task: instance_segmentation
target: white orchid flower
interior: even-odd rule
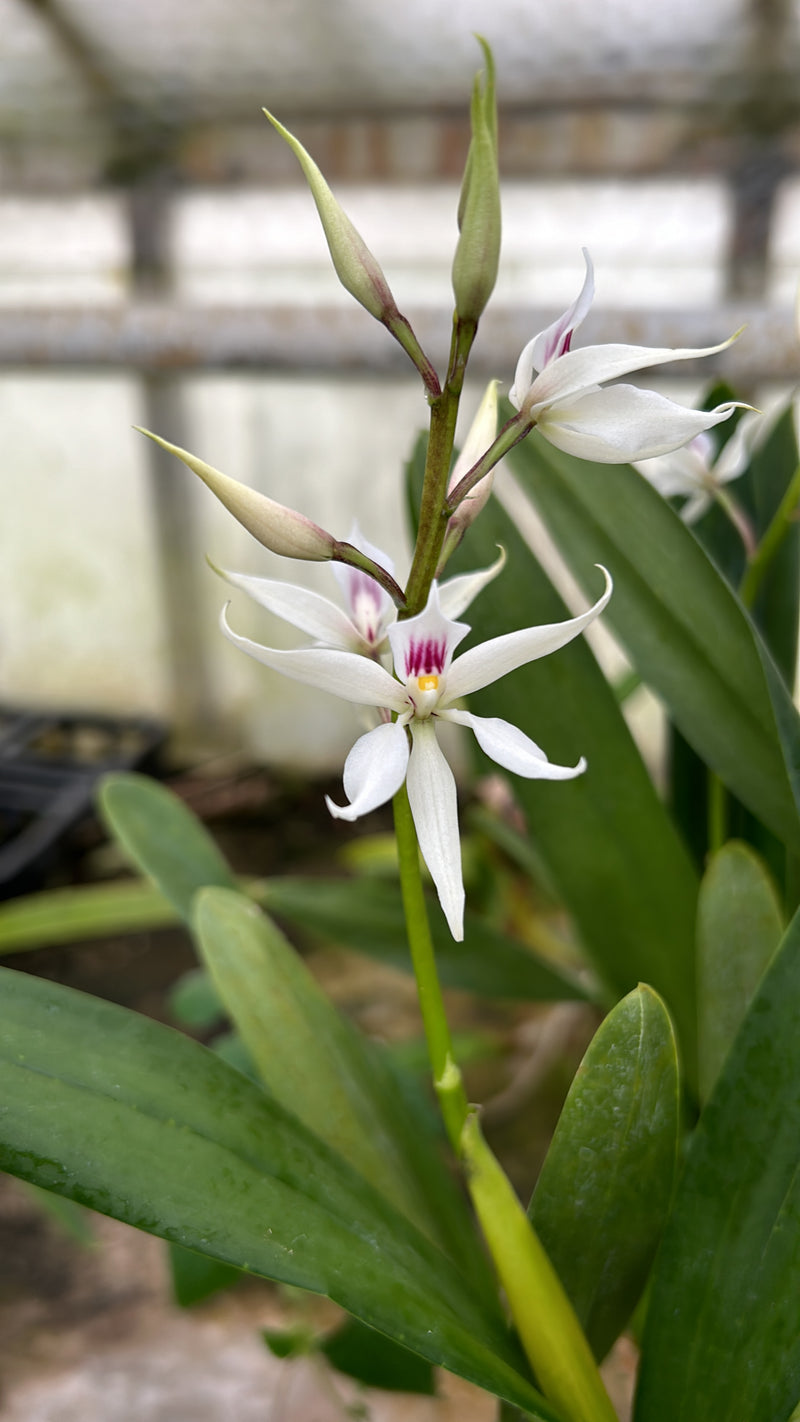
[[[232,585],[242,590],[261,606],[312,637],[317,645],[343,650],[378,660],[389,651],[388,632],[397,615],[397,609],[387,592],[365,572],[348,565],[331,563],[331,569],[339,585],[344,608],[323,595],[297,585],[221,569],[214,569]],[[482,589],[499,573],[505,561],[505,553],[501,551],[499,558],[489,568],[449,579],[440,589],[442,607],[446,615],[455,618],[463,613]],[[363,537],[355,524],[347,541],[394,576],[394,561]]]
[[[739,477],[748,467],[762,424],[760,413],[754,412],[742,419],[732,436],[716,456],[712,439],[707,433],[701,432],[684,447],[652,459],[636,461],[635,467],[664,498],[680,497],[686,500],[679,514],[687,525],[695,524],[709,508],[720,488]]]
[[[563,622],[511,632],[474,647],[453,662],[453,653],[470,629],[445,614],[436,582],[423,613],[388,627],[395,676],[375,660],[338,647],[280,650],[268,648],[235,633],[222,612],[222,631],[236,646],[272,669],[357,704],[381,709],[384,720],[357,740],[345,762],[343,781],[349,804],[341,807],[326,799],[331,815],[352,821],[389,801],[405,782],[420,846],[454,939],[462,940],[464,900],[455,780],[436,738],[437,720],[470,727],[484,752],[506,769],[528,778],[567,780],[582,774],[586,764],[582,758],[574,767],[555,765],[522,731],[499,718],[483,718],[456,707],[455,702],[517,668],[561,648],[581,633],[608,604],[612,581],[603,568],[607,584],[603,596],[587,612]]]
[[[586,275],[580,295],[561,317],[527,344],[520,355],[509,399],[516,409],[530,416],[539,432],[552,444],[567,453],[597,462],[622,463],[646,459],[672,451],[731,415],[738,402],[728,402],[708,412],[688,409],[656,393],[625,384],[603,388],[605,383],[642,368],[715,354],[726,348],[735,337],[716,346],[700,349],[656,349],[618,344],[591,346],[572,351],[572,336],[587,315],[594,296],[593,268],[588,252],[584,249]]]

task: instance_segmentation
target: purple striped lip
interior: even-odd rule
[[[444,668],[447,646],[446,638],[437,639],[429,637],[418,640],[411,640],[405,654],[405,677],[418,677],[422,675],[441,674]]]

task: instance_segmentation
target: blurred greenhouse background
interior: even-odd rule
[[[335,767],[354,736],[350,707],[320,700],[239,656],[216,631],[225,590],[203,560],[332,588],[329,569],[282,563],[254,545],[186,471],[131,430],[141,423],[346,537],[354,520],[404,568],[401,465],[426,414],[418,380],[388,336],[338,288],[313,206],[292,156],[259,112],[267,104],[307,145],[384,267],[398,301],[437,364],[447,353],[457,192],[468,140],[468,94],[480,57],[473,30],[490,40],[497,59],[505,230],[500,282],[475,348],[473,392],[493,374],[509,384],[521,345],[575,295],[582,278],[581,246],[593,252],[599,293],[585,336],[673,346],[714,344],[747,321],[746,335],[715,367],[750,396],[794,385],[799,362],[793,306],[800,267],[800,0],[536,0],[407,0],[403,7],[370,0],[0,0],[0,427],[3,433],[0,702],[23,705],[157,714],[170,722],[186,746],[240,749],[311,772]],[[236,624],[278,644],[285,632],[241,603]],[[691,402],[707,373],[692,372],[668,386]]]

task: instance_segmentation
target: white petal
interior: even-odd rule
[[[343,599],[357,630],[365,636],[365,640],[375,642],[383,640],[383,629],[394,614],[394,605],[388,593],[367,574],[346,564],[335,561],[330,566],[339,585]],[[364,538],[357,523],[354,521],[347,541],[387,571],[394,577],[394,562],[381,550]],[[371,640],[367,634],[371,628],[375,631]]]
[[[441,703],[443,707],[491,683],[519,667],[559,649],[579,635],[604,609],[612,593],[612,581],[607,571],[601,567],[606,580],[606,591],[593,606],[580,616],[558,623],[523,629],[498,637],[469,650],[456,660],[447,675]]]
[[[766,431],[766,423],[759,411],[750,411],[739,422],[732,436],[721,450],[713,467],[714,480],[719,485],[724,484],[740,476],[749,465],[763,435]]]
[[[388,631],[397,676],[404,681],[408,676],[430,671],[439,674],[447,670],[454,650],[470,630],[468,626],[449,619],[440,609],[438,584],[433,582],[425,609],[414,617],[394,623]]]
[[[506,769],[525,778],[555,780],[566,780],[575,778],[586,770],[586,761],[582,757],[575,767],[565,767],[551,763],[541,749],[518,728],[499,718],[482,718],[465,711],[452,710],[440,713],[441,718],[471,728],[481,748],[497,763]]]
[[[513,383],[509,391],[509,400],[513,407],[519,411],[534,382],[536,371],[534,364],[534,352],[540,339],[538,334],[525,345],[518,359]]]
[[[407,786],[410,805],[422,854],[431,875],[453,938],[458,941],[463,940],[464,891],[462,874],[460,840],[458,827],[456,786],[452,772],[438,744],[432,720],[411,723],[412,746],[407,775]]]
[[[338,606],[328,599],[308,589],[282,582],[220,569],[215,570],[232,585],[241,589],[261,606],[318,640],[331,646],[354,651],[360,646],[360,640],[350,620]]]
[[[622,463],[647,459],[673,450],[686,443],[700,432],[728,418],[736,406],[732,402],[705,412],[684,407],[655,392],[628,385],[617,385],[608,389],[596,390],[570,402],[558,402],[543,412],[537,423],[540,433],[551,443],[565,452],[584,459],[605,463]]]
[[[478,462],[494,441],[497,433],[497,392],[499,380],[491,380],[488,385],[450,476],[448,487],[449,493]]]
[[[439,603],[442,613],[448,618],[455,619],[467,610],[475,598],[501,571],[506,561],[506,551],[501,548],[500,556],[491,566],[483,570],[453,577],[439,585]]]
[[[407,710],[407,698],[403,687],[380,665],[366,657],[351,652],[322,648],[283,650],[268,648],[234,632],[228,623],[225,607],[221,614],[221,628],[226,637],[244,652],[279,673],[357,704],[388,708],[400,712]]]
[[[594,297],[594,279],[593,266],[588,251],[584,247],[583,252],[586,269],[585,279],[579,295],[565,313],[536,337],[533,343],[532,358],[534,369],[540,372],[555,359],[566,353],[572,334],[582,323],[589,311]]]
[[[674,361],[699,358],[718,353],[728,347],[737,336],[733,336],[719,345],[700,349],[678,348],[651,348],[618,344],[608,344],[591,346],[568,352],[551,363],[536,379],[530,393],[530,407],[532,412],[539,406],[577,394],[592,386],[617,378],[635,371]]]
[[[384,804],[396,794],[405,779],[409,756],[407,731],[397,723],[383,723],[361,737],[353,746],[345,762],[343,777],[344,790],[351,804],[343,807],[337,805],[326,795],[326,804],[333,817],[352,821]]]
[[[694,494],[680,510],[680,517],[687,526],[691,526],[698,521],[711,505],[712,501],[711,493],[707,491],[701,491]]]

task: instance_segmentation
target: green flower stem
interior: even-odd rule
[[[746,607],[752,608],[764,576],[794,520],[800,500],[800,465],[798,465],[786,490],[782,500],[749,563],[740,587],[740,597]]]
[[[350,543],[336,541],[332,555],[332,559],[363,571],[376,581],[389,595],[400,610],[405,609],[406,601],[403,591],[388,571]]]
[[[409,356],[422,377],[429,399],[434,400],[441,394],[441,388],[437,373],[431,362],[423,351],[415,334],[407,319],[395,309],[392,313],[383,317],[383,323]]]
[[[471,491],[496,465],[511,449],[532,431],[534,424],[526,414],[520,413],[513,416],[500,431],[494,442],[476,464],[460,481],[447,499],[446,512],[451,515],[463,500]]]
[[[464,1124],[460,1152],[466,1168],[470,1194],[508,1302],[513,1321],[542,1391],[561,1411],[566,1422],[619,1422],[580,1324],[547,1255],[505,1173],[484,1140],[476,1113],[471,1111]]]
[[[753,527],[748,516],[738,502],[726,489],[716,486],[714,490],[714,498],[741,538],[747,558],[752,559],[756,552],[756,541]]]
[[[413,616],[423,610],[438,566],[449,515],[446,505],[447,485],[452,458],[458,409],[468,357],[476,333],[476,323],[455,319],[447,379],[441,395],[431,399],[431,418],[416,545],[406,592],[406,609],[400,616]]]
[[[402,895],[410,949],[434,1082],[449,1139],[457,1152],[468,1111],[468,1104],[460,1073],[456,1065],[437,971],[420,870],[418,844],[406,790],[404,785],[394,798],[393,804]]]

